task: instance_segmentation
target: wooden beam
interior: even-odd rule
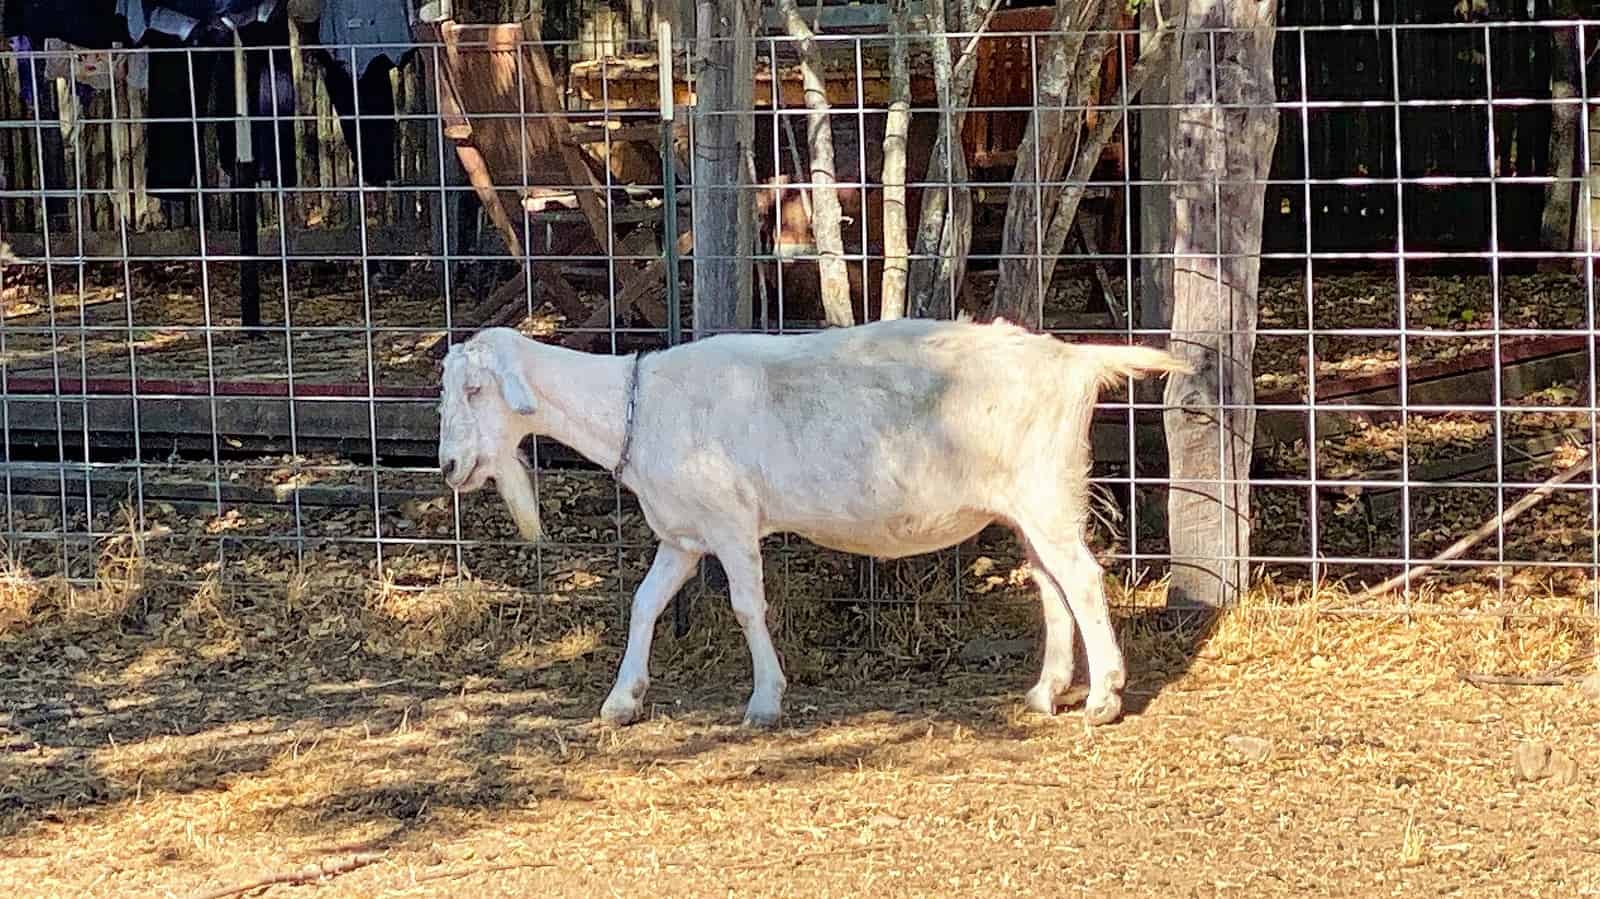
[[[69,231],[50,233],[49,261],[140,259],[144,258],[197,260],[201,253],[200,229],[191,227],[127,233],[125,249],[121,231],[84,231],[81,246],[77,233]],[[277,228],[261,229],[258,239],[262,257],[301,256],[320,258],[344,256],[353,259],[362,258],[362,236],[357,228],[290,230],[282,236]],[[430,251],[430,237],[414,228],[390,227],[369,228],[366,237],[366,255],[427,255]],[[21,263],[46,261],[45,236],[38,232],[8,233],[6,240]],[[239,237],[234,231],[210,230],[205,237],[205,256],[239,256]]]

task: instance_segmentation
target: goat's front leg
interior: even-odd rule
[[[787,685],[766,621],[767,604],[765,599],[763,566],[759,545],[755,544],[717,553],[728,579],[732,609],[746,637],[752,659],[754,687],[743,722],[748,727],[767,727],[776,723],[781,715],[782,697]]]
[[[683,551],[663,543],[659,545],[650,569],[636,591],[631,609],[628,642],[615,685],[601,709],[601,718],[610,725],[626,725],[638,719],[643,707],[642,701],[649,684],[649,660],[654,628],[662,611],[692,573],[701,557],[700,553]]]

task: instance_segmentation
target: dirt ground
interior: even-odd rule
[[[803,628],[778,630],[792,680],[786,722],[772,733],[737,727],[749,670],[728,616],[707,613],[683,640],[662,629],[648,721],[617,731],[594,720],[619,654],[621,633],[569,618],[497,630],[485,616],[427,652],[423,623],[395,632],[415,653],[386,653],[352,632],[317,636],[283,609],[227,603],[149,634],[133,612],[95,625],[43,619],[0,644],[0,871],[13,896],[189,896],[315,865],[361,867],[308,884],[263,886],[256,896],[659,895],[976,895],[997,889],[1020,895],[1363,895],[1572,896],[1600,891],[1599,701],[1574,686],[1476,686],[1460,672],[1581,676],[1592,668],[1593,620],[1334,618],[1267,601],[1268,591],[1212,626],[1165,617],[1124,618],[1120,633],[1130,661],[1129,712],[1120,723],[1090,732],[1075,710],[1047,720],[1023,712],[1019,698],[1036,670],[1032,642],[930,642],[927,653],[845,653],[808,666]],[[972,613],[978,633],[1030,617],[1020,594]],[[1529,742],[1552,754],[1523,777],[1514,760]]]

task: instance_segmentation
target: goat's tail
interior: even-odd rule
[[[1092,369],[1101,387],[1111,386],[1129,377],[1137,378],[1150,373],[1193,373],[1192,366],[1167,350],[1140,346],[1089,344],[1070,344],[1070,355]]]

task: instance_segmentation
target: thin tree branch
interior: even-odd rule
[[[192,895],[191,899],[223,899],[274,885],[293,885],[310,883],[348,873],[381,861],[386,855],[379,853],[361,853],[337,863],[323,862],[309,865],[296,870],[270,874],[249,882]]]
[[[1479,686],[1567,686],[1584,679],[1576,676],[1563,676],[1550,674],[1531,676],[1499,675],[1487,674],[1458,670],[1457,674],[1462,681]]]
[[[1426,564],[1410,569],[1356,595],[1354,601],[1371,599],[1389,592],[1411,580],[1431,572],[1440,564],[1457,558],[1550,496],[1558,486],[1589,472],[1594,464],[1591,456],[1554,476],[1499,514],[1487,520],[1476,529],[1453,544]]]
[[[556,867],[554,863],[548,862],[526,862],[498,864],[472,868],[461,868],[432,873],[414,878],[413,882],[417,884],[434,881],[497,873],[514,870],[525,869],[539,869]]]
[[[881,319],[903,318],[906,308],[906,292],[909,270],[909,248],[906,179],[907,167],[907,141],[911,116],[910,80],[906,41],[908,11],[906,0],[891,0],[891,32],[893,36],[890,83],[891,101],[886,119],[882,163],[884,266],[881,281]]]

